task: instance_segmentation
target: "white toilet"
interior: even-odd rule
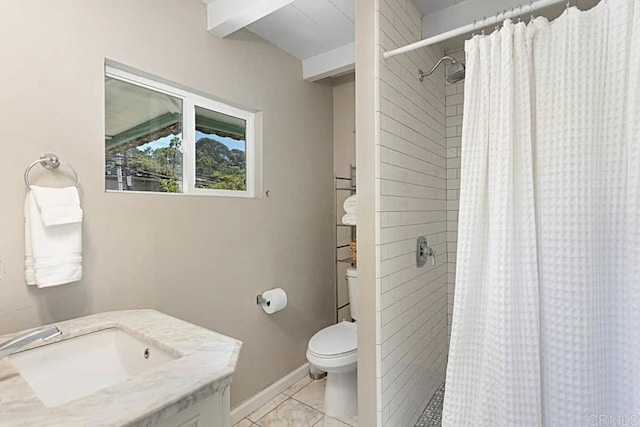
[[[344,321],[325,328],[315,334],[310,340],[306,356],[310,364],[323,371],[327,371],[327,381],[324,402],[324,411],[327,416],[342,417],[357,415],[357,328],[356,323]],[[357,270],[350,266],[347,270],[347,277],[351,315],[354,322],[357,317]]]

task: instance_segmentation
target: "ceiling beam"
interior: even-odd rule
[[[331,50],[303,60],[303,79],[313,82],[328,77],[335,77],[355,69],[355,42],[353,42]]]
[[[219,37],[225,37],[243,28],[260,19],[285,6],[293,2],[293,0],[201,0],[206,4],[207,10],[207,23],[208,31]]]

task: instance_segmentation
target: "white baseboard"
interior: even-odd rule
[[[231,414],[231,424],[234,425],[274,398],[279,394],[308,374],[310,364],[306,363],[285,376],[254,396],[241,403],[232,409]]]

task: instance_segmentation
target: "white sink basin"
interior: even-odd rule
[[[109,328],[15,354],[8,358],[46,407],[55,407],[88,395],[106,387],[122,382],[136,375],[154,368],[167,362],[177,359],[176,356],[138,339],[117,328]]]

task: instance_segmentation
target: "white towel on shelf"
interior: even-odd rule
[[[75,187],[57,189],[34,187],[32,191],[28,192],[25,202],[24,212],[25,220],[25,274],[27,284],[42,287],[55,286],[80,280],[82,276],[82,237],[81,233],[82,211],[79,204],[79,196]],[[44,216],[48,223],[53,225],[45,225]],[[55,194],[60,194],[55,202]]]
[[[343,204],[344,210],[347,214],[354,214],[356,213],[357,201],[357,195],[354,194],[346,199]]]
[[[356,218],[357,220],[356,214],[350,213],[346,213],[342,218],[342,223],[346,225],[356,225]]]

